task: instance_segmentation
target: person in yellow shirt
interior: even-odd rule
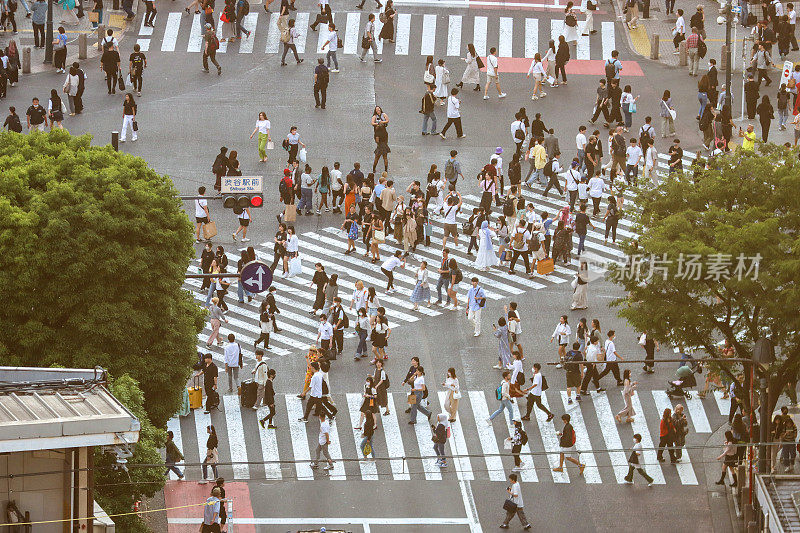
[[[739,137],[743,138],[742,145],[742,150],[754,151],[754,148],[756,139],[756,135],[754,131],[754,125],[748,125],[746,132],[740,128],[739,131]]]
[[[547,154],[541,138],[531,138],[532,148],[530,149],[528,157],[530,166],[528,173],[525,178],[528,186],[532,187],[534,182],[538,180],[543,186],[547,184],[547,178],[544,177],[543,170],[547,163]]]

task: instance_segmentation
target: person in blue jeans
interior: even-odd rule
[[[423,366],[418,366],[414,375],[411,393],[415,398],[415,402],[411,404],[411,418],[408,424],[416,424],[417,412],[420,411],[430,420],[432,414],[428,409],[421,405],[426,388],[424,376],[425,374]]]
[[[302,209],[305,208],[305,215],[312,215],[313,203],[313,186],[316,182],[316,179],[311,175],[312,169],[307,163],[300,178],[301,182],[300,184],[301,198],[297,205],[297,213],[301,214]]]
[[[436,286],[437,300],[434,304],[439,306],[442,302],[442,288],[444,288],[447,296],[446,305],[450,305],[450,297],[448,293],[448,290],[451,278],[451,274],[449,266],[449,250],[445,247],[442,252],[442,261],[438,270],[440,277]]]
[[[487,421],[488,425],[491,426],[494,418],[500,414],[504,409],[507,411],[508,423],[511,427],[513,423],[513,401],[510,395],[510,387],[511,371],[505,370],[502,375],[503,381],[500,386],[501,392],[500,407],[493,413],[492,413]]]

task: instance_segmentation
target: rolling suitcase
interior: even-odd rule
[[[543,275],[548,275],[554,271],[554,260],[551,258],[547,258],[537,262],[536,268],[538,274]]]
[[[187,388],[188,392],[189,400],[189,405],[190,409],[196,409],[202,407],[202,390],[199,385],[199,379],[195,376],[192,386]]]
[[[240,390],[240,398],[242,407],[249,408],[254,406],[257,398],[258,385],[252,380],[246,380],[241,383]]]

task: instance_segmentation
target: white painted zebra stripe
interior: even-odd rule
[[[330,427],[328,450],[332,460],[334,461],[334,468],[328,472],[331,480],[338,481],[342,481],[346,480],[344,465],[338,432],[338,425],[334,419],[334,421],[328,420]],[[324,455],[320,454],[320,466],[325,460]]]
[[[558,36],[565,34],[564,29],[565,25],[564,20],[558,19],[551,19],[551,32],[550,37],[555,43],[557,49],[558,43]]]
[[[291,438],[292,447],[295,461],[296,476],[298,480],[313,480],[313,473],[310,467],[310,455],[309,444],[305,424],[299,420],[303,415],[303,406],[301,400],[294,396],[286,394],[285,398],[287,409],[287,414]]]
[[[411,20],[411,14],[406,13],[397,14],[397,25],[395,41],[395,55],[408,55],[409,51],[410,32]]]
[[[258,12],[251,12],[246,15],[243,24],[244,28],[251,32],[249,37],[243,31],[242,34],[239,49],[239,53],[253,53],[254,45],[256,35],[258,16]]]
[[[265,478],[271,480],[282,479],[281,466],[279,462],[279,453],[276,434],[276,430],[270,429],[263,429],[258,425],[262,456],[264,462],[265,474]],[[257,413],[259,417],[265,414],[263,406]]]
[[[442,479],[440,467],[436,465],[436,459],[432,441],[432,431],[425,416],[421,413],[417,413],[417,423],[413,425],[414,430],[417,440],[419,455],[426,457],[422,462],[426,481]]]
[[[180,418],[176,417],[170,418],[167,423],[167,430],[173,432],[173,442],[182,453],[183,451],[183,446],[181,428]],[[177,480],[178,476],[170,470],[169,473],[169,480]],[[186,462],[184,461],[186,460],[178,462],[181,463]],[[184,470],[184,476],[185,474],[185,468]]]
[[[691,398],[686,400],[686,406],[693,426],[696,433],[711,433],[712,430],[704,409],[702,400],[694,394]]]
[[[529,443],[522,446],[520,452],[520,458],[525,464],[521,473],[521,479],[525,482],[539,482],[530,448],[530,440]],[[515,400],[513,404],[513,419],[517,420],[521,419],[518,400]],[[509,436],[513,437],[513,427],[508,425]],[[504,424],[507,418],[504,418]],[[503,417],[506,415],[503,412]]]
[[[227,433],[229,444],[231,461],[235,479],[247,479],[250,477],[243,424],[239,401],[239,397],[235,395],[223,395],[223,402],[227,428]]]
[[[362,397],[359,393],[348,393],[346,396],[354,440],[356,448],[356,452],[359,459],[359,465],[362,479],[378,481],[377,468],[376,463],[372,461],[363,460],[360,444],[362,439],[362,432],[355,428],[359,426],[360,414],[360,408]]]
[[[551,473],[555,483],[568,483],[570,482],[566,467],[562,472],[556,472],[552,470],[559,465],[560,443],[554,425],[552,421],[548,422],[546,414],[536,406],[534,406],[535,415],[548,461],[551,468]],[[549,411],[550,408],[546,396],[546,392],[542,391],[541,402]]]
[[[499,24],[498,47],[498,51],[499,57],[513,57],[513,18],[509,17],[500,17]]]
[[[137,43],[140,47],[140,51],[145,52],[149,51],[149,50],[151,39],[145,39],[139,38],[138,40],[137,38]]]
[[[601,26],[602,49],[603,59],[607,59],[611,58],[611,53],[615,48],[615,24],[611,21],[602,21]]]
[[[179,12],[173,12],[168,14],[166,25],[162,41],[161,51],[174,52],[176,44],[182,16]],[[195,26],[199,27],[200,15],[195,15],[192,27],[192,31],[190,37],[190,46],[195,32]],[[190,48],[188,51],[192,51]]]
[[[726,417],[729,415],[731,402],[730,398],[723,398],[723,391],[716,390],[713,392],[715,399],[716,403],[718,407],[720,414]]]
[[[295,27],[298,31],[298,37],[294,39],[298,54],[303,54],[306,50],[306,43],[309,24],[309,13],[305,12],[297,12],[295,19]]]
[[[490,415],[483,391],[469,391],[468,394],[485,461],[488,474],[491,481],[505,481],[505,474],[496,439],[493,429],[487,426],[486,421]]]
[[[385,436],[387,453],[390,458],[390,464],[394,480],[410,480],[410,475],[404,459],[405,455],[404,445],[402,440],[395,406],[392,393],[387,393],[387,409],[390,413],[381,415],[381,419]],[[401,394],[401,398],[405,398],[405,394]]]
[[[144,23],[145,23],[145,19],[143,16],[139,31],[139,35],[144,35],[149,36],[153,35],[153,32],[154,28],[150,26],[146,26]],[[155,22],[156,18],[154,16],[153,22]]]
[[[433,55],[435,51],[436,29],[437,16],[434,14],[425,14],[423,17],[423,23],[421,43],[421,55]]]
[[[207,324],[198,336],[197,350],[204,353],[208,352],[212,353],[213,359],[219,363],[224,363],[224,358],[221,354],[214,352],[208,347],[206,345],[206,341],[212,332],[210,328]],[[271,341],[270,349],[265,352],[268,354],[274,356],[283,356],[290,355],[293,351],[274,345]],[[241,340],[252,344],[257,337],[241,337]],[[247,354],[247,352],[243,352],[243,356],[246,361],[254,361],[254,357]],[[221,336],[223,337],[227,334],[223,334],[221,329]],[[270,359],[270,357],[265,357],[266,361]]]
[[[487,39],[487,27],[488,19],[484,16],[475,16],[473,23],[473,43],[477,53],[479,56],[486,57],[487,49],[486,43]]]
[[[590,54],[590,45],[589,36],[579,35],[577,41],[577,60],[587,60],[591,59]]]
[[[579,455],[579,461],[586,465],[583,475],[584,481],[588,484],[597,484],[602,483],[602,481],[594,454],[590,451],[592,447],[582,413],[579,402],[575,401],[572,404],[568,403],[567,391],[561,391],[560,393],[565,412],[570,415],[570,422],[573,426],[576,436],[576,449],[583,451]]]
[[[280,31],[278,27],[278,21],[281,16],[277,13],[272,13],[269,20],[267,39],[265,49],[265,53],[278,53],[280,46]]]
[[[383,40],[378,37],[379,36],[383,26],[383,24],[380,20],[379,13],[375,13],[374,26],[375,26],[374,37],[376,42],[376,46],[379,54],[383,54]]]
[[[457,477],[461,480],[474,480],[473,472],[470,460],[467,456],[469,453],[460,419],[457,417],[455,422],[451,422],[451,437],[449,440],[451,450],[454,455],[458,455],[463,457],[454,458],[453,464],[457,471]],[[439,390],[438,395],[440,404],[443,412],[447,413],[445,406],[447,392]]]
[[[345,33],[343,54],[356,54],[359,48],[360,24],[360,13],[356,12],[348,12],[347,17],[346,28]]]
[[[623,448],[609,402],[607,395],[604,393],[590,392],[591,396],[604,440],[606,449],[611,450],[622,450]],[[614,472],[616,479],[619,484],[625,483],[624,477],[627,475],[627,461],[625,452],[621,451],[609,451],[608,453]]]
[[[683,449],[681,461],[675,464],[680,480],[683,485],[697,485],[698,481],[692,466],[688,451]],[[663,413],[664,409],[673,409],[672,403],[664,390],[653,390],[652,393],[658,413]]]
[[[328,48],[323,50],[322,46],[328,39],[329,31],[328,33],[327,24],[320,24],[318,28],[316,33],[317,35],[316,54],[323,55],[327,53]]]
[[[525,18],[525,58],[533,58],[538,51],[538,34],[539,30],[538,23],[538,19],[534,18]]]
[[[212,424],[210,414],[206,414],[202,408],[194,410],[195,430],[197,442],[199,462],[202,462],[206,458],[207,452],[206,443],[209,435],[207,432],[207,427]],[[209,472],[213,477],[213,471]],[[202,473],[202,465],[201,467],[201,475]]]
[[[665,484],[663,473],[657,458],[656,450],[654,448],[654,443],[651,437],[638,394],[635,391],[631,398],[632,405],[634,410],[637,414],[634,418],[631,424],[634,433],[638,433],[643,437],[641,442],[643,449],[642,454],[645,471],[654,479],[654,484]]]
[[[217,53],[226,53],[228,44],[227,39],[224,39],[221,37],[223,33],[222,29],[224,24],[221,19],[218,19],[217,22],[216,34],[219,40],[219,48],[217,49]]]
[[[462,15],[450,15],[448,22],[447,56],[456,57],[460,57],[461,53],[461,42],[462,20]]]

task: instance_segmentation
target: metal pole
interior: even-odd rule
[[[769,432],[770,418],[768,411],[767,378],[762,376],[759,381],[760,393],[760,438],[758,464],[758,470],[760,474],[767,474],[767,459],[768,447],[765,443]]]
[[[111,144],[115,151],[119,151],[119,132],[117,131],[112,131],[111,134]]]
[[[46,24],[45,47],[45,54],[44,63],[52,63],[53,59],[53,0],[48,0],[48,4]]]
[[[726,7],[726,70],[725,74],[726,78],[726,104],[731,105],[731,81],[732,75],[731,52],[731,37],[732,23],[733,15],[730,1]]]

